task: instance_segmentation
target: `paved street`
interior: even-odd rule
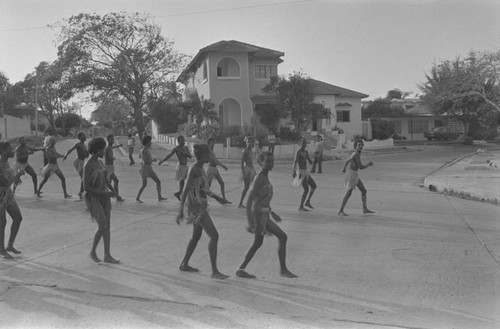
[[[115,328],[373,328],[500,328],[500,228],[498,206],[455,198],[431,192],[422,187],[424,178],[451,160],[472,152],[475,148],[448,144],[411,147],[412,152],[382,155],[369,152],[362,156],[363,161],[374,161],[375,165],[360,173],[368,192],[368,206],[375,211],[374,215],[362,215],[360,193],[356,189],[346,208],[349,217],[336,216],[344,193],[341,161],[324,162],[324,174],[313,176],[319,186],[312,201],[315,209],[304,214],[297,211],[301,190],[291,187],[291,165],[278,164],[270,176],[274,189],[273,209],[284,218],[280,226],[288,235],[288,266],[299,278],[289,279],[279,276],[276,239],[268,236],[247,269],[258,277],[247,281],[233,275],[254,238],[246,232],[245,212],[236,208],[240,195],[239,164],[228,164],[229,170],[222,173],[232,205],[223,206],[211,201],[211,215],[219,232],[219,270],[232,276],[225,281],[211,280],[206,235],[200,242],[190,262],[202,271],[195,274],[180,272],[178,267],[192,230],[191,226],[174,224],[179,202],[172,196],[178,186],[174,179],[176,162],[172,159],[167,166],[155,167],[162,181],[167,202],[157,203],[155,184],[151,180],[143,195],[144,204],[139,205],[134,202],[140,180],[137,165],[132,167],[117,154],[116,172],[120,180],[120,191],[126,202],[120,205],[113,203],[112,220],[112,255],[122,261],[120,265],[95,264],[88,256],[96,224],[89,220],[82,202],[76,202],[79,180],[69,160],[61,163],[73,200],[64,199],[58,178],[52,176],[45,186],[42,200],[35,198],[30,178],[25,177],[16,197],[25,217],[15,246],[24,253],[13,261],[0,260],[0,327]],[[29,160],[37,171],[42,161],[39,152]],[[75,141],[57,143],[59,153],[65,152]],[[102,258],[102,243],[97,251]],[[212,189],[219,192],[216,182]]]

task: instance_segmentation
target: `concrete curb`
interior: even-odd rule
[[[444,172],[449,168],[468,158],[475,156],[478,153],[471,153],[460,157],[442,166],[424,179],[424,187],[431,191],[466,199],[496,204],[500,204],[500,200],[499,193],[493,188],[488,188],[490,186],[484,182],[478,182],[481,178],[487,181],[488,179],[484,177],[480,177],[476,174],[469,173],[465,171],[462,174],[462,168],[457,168],[458,172],[452,170],[448,173]]]

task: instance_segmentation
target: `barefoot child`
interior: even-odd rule
[[[89,143],[89,151],[91,156],[84,166],[84,171],[83,178],[85,194],[85,199],[91,218],[97,222],[98,228],[95,234],[90,254],[90,258],[95,262],[101,262],[96,253],[96,249],[102,236],[104,246],[104,262],[116,264],[121,261],[113,258],[110,253],[110,226],[111,206],[110,197],[116,197],[118,201],[122,201],[121,197],[113,189],[110,182],[107,178],[106,169],[99,159],[104,156],[106,144],[105,140],[100,137],[92,139]]]
[[[221,279],[226,279],[228,276],[218,271],[217,264],[217,248],[219,235],[208,212],[208,208],[207,197],[212,197],[222,204],[225,203],[223,199],[209,190],[206,181],[206,175],[203,166],[210,160],[210,151],[208,145],[204,144],[196,144],[194,147],[194,153],[197,161],[190,168],[184,190],[182,191],[181,203],[177,220],[178,225],[184,217],[184,206],[187,201],[188,216],[187,221],[193,224],[193,231],[192,236],[188,244],[184,258],[179,268],[181,271],[196,272],[199,270],[188,265],[189,261],[201,237],[203,230],[206,232],[210,239],[208,247],[212,271],[212,278]]]
[[[278,253],[280,266],[282,276],[293,278],[297,276],[289,271],[286,266],[286,248],[287,236],[274,221],[270,220],[270,215],[277,222],[281,222],[281,218],[274,212],[270,209],[270,204],[273,194],[273,189],[268,176],[274,165],[274,160],[272,152],[264,152],[259,157],[259,162],[262,168],[261,172],[257,176],[254,182],[253,190],[250,193],[247,203],[247,216],[249,223],[249,232],[254,233],[254,241],[247,253],[244,260],[236,272],[236,276],[244,278],[255,278],[255,275],[249,274],[244,270],[253,257],[258,249],[262,246],[265,234],[271,234],[276,236],[279,241]]]
[[[113,135],[107,135],[107,144],[104,155],[105,167],[107,174],[107,179],[111,182],[113,182],[113,186],[115,193],[119,194],[118,186],[119,184],[119,180],[115,173],[114,162],[115,158],[113,153],[113,149],[118,148],[123,146],[121,144],[115,145],[115,139]]]
[[[8,159],[14,156],[14,152],[13,148],[9,142],[0,142],[0,257],[6,259],[10,259],[14,258],[7,252],[11,252],[15,254],[19,254],[22,252],[14,248],[14,243],[23,218],[10,185],[17,183],[20,180],[21,172],[16,173],[9,167]],[[11,230],[7,248],[5,248],[4,238],[5,240],[6,214],[7,213],[11,216],[12,220]]]
[[[71,195],[68,194],[66,188],[65,178],[57,163],[57,159],[65,156],[58,153],[55,148],[56,141],[54,137],[50,137],[48,141],[48,145],[45,151],[45,155],[47,159],[47,163],[42,171],[42,176],[43,178],[37,191],[37,196],[41,197],[41,193],[42,188],[52,174],[56,174],[60,179],[64,195],[64,198],[71,198]]]
[[[344,211],[346,204],[352,193],[354,188],[358,187],[362,194],[363,213],[375,213],[367,208],[367,196],[366,198],[367,191],[365,188],[363,183],[359,177],[358,169],[365,169],[373,165],[373,162],[370,161],[367,165],[363,165],[360,160],[361,152],[363,148],[364,144],[362,140],[357,140],[354,144],[355,152],[351,156],[346,162],[344,166],[343,171],[345,174],[347,166],[348,166],[345,182],[345,187],[348,189],[343,199],[341,207],[337,215],[344,216],[348,216]]]
[[[77,136],[79,140],[73,147],[69,149],[63,158],[63,162],[75,148],[77,152],[77,156],[74,161],[73,165],[80,177],[82,179],[83,177],[83,168],[85,160],[89,155],[89,153],[85,144],[86,136],[84,132],[79,132]],[[83,193],[83,182],[81,179],[80,189],[78,195],[80,199],[82,199]]]
[[[142,142],[143,146],[141,150],[141,156],[143,160],[143,164],[140,170],[140,172],[142,179],[142,185],[139,190],[136,200],[139,204],[144,202],[139,198],[147,185],[147,178],[151,178],[156,183],[157,191],[158,201],[164,201],[168,199],[162,197],[161,192],[161,182],[157,175],[153,169],[152,166],[153,159],[151,153],[152,137],[148,135],[144,135],[141,142]]]
[[[183,136],[178,136],[177,140],[179,144],[172,149],[172,150],[163,160],[159,161],[159,165],[171,158],[175,154],[176,154],[179,162],[177,166],[175,180],[179,182],[179,191],[174,194],[177,199],[180,200],[180,196],[182,192],[188,172],[187,159],[192,157],[190,153],[189,149],[185,144],[185,140]]]
[[[304,191],[302,195],[300,205],[298,211],[308,211],[304,206],[304,201],[306,206],[312,209],[313,207],[310,202],[315,190],[317,186],[311,175],[308,174],[307,167],[307,162],[312,165],[312,162],[306,149],[307,143],[306,139],[302,138],[299,143],[300,147],[296,154],[293,164],[293,173],[292,175],[294,179],[298,176],[299,181],[299,185],[302,185]]]
[[[240,202],[238,208],[245,208],[243,201],[249,188],[251,183],[256,175],[256,172],[253,166],[253,155],[252,153],[253,141],[252,137],[246,137],[246,147],[243,152],[241,160],[242,180],[244,184],[244,187],[242,191]]]
[[[34,153],[36,151],[43,151],[43,148],[32,148],[27,146],[26,142],[24,137],[19,137],[19,145],[15,149],[16,160],[15,169],[16,173],[21,172],[21,176],[25,173],[29,174],[32,178],[34,189],[34,194],[37,194],[37,185],[38,187],[37,178],[37,174],[28,162],[29,155]],[[17,186],[15,183],[13,190],[15,192]]]
[[[227,204],[232,204],[226,199],[225,192],[225,185],[219,172],[217,166],[221,166],[227,172],[228,168],[218,160],[213,150],[215,145],[215,139],[210,137],[207,141],[208,146],[210,147],[211,155],[207,172],[207,182],[210,189],[213,178],[215,178],[219,184],[221,190],[221,194],[223,198]]]

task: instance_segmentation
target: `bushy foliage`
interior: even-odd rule
[[[278,136],[280,140],[287,141],[297,142],[300,139],[301,135],[298,131],[291,129],[291,127],[285,126],[281,126],[280,129],[279,134]]]
[[[373,139],[377,139],[382,140],[390,138],[391,136],[395,134],[395,124],[386,120],[374,119],[371,120],[372,126],[372,131]]]

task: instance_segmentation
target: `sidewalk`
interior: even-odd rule
[[[425,187],[432,191],[448,194],[464,198],[488,202],[496,204],[500,204],[500,149],[497,147],[488,145],[480,148],[475,152],[460,158],[444,166],[434,173],[426,178],[424,182]],[[488,160],[492,163],[490,166]]]

